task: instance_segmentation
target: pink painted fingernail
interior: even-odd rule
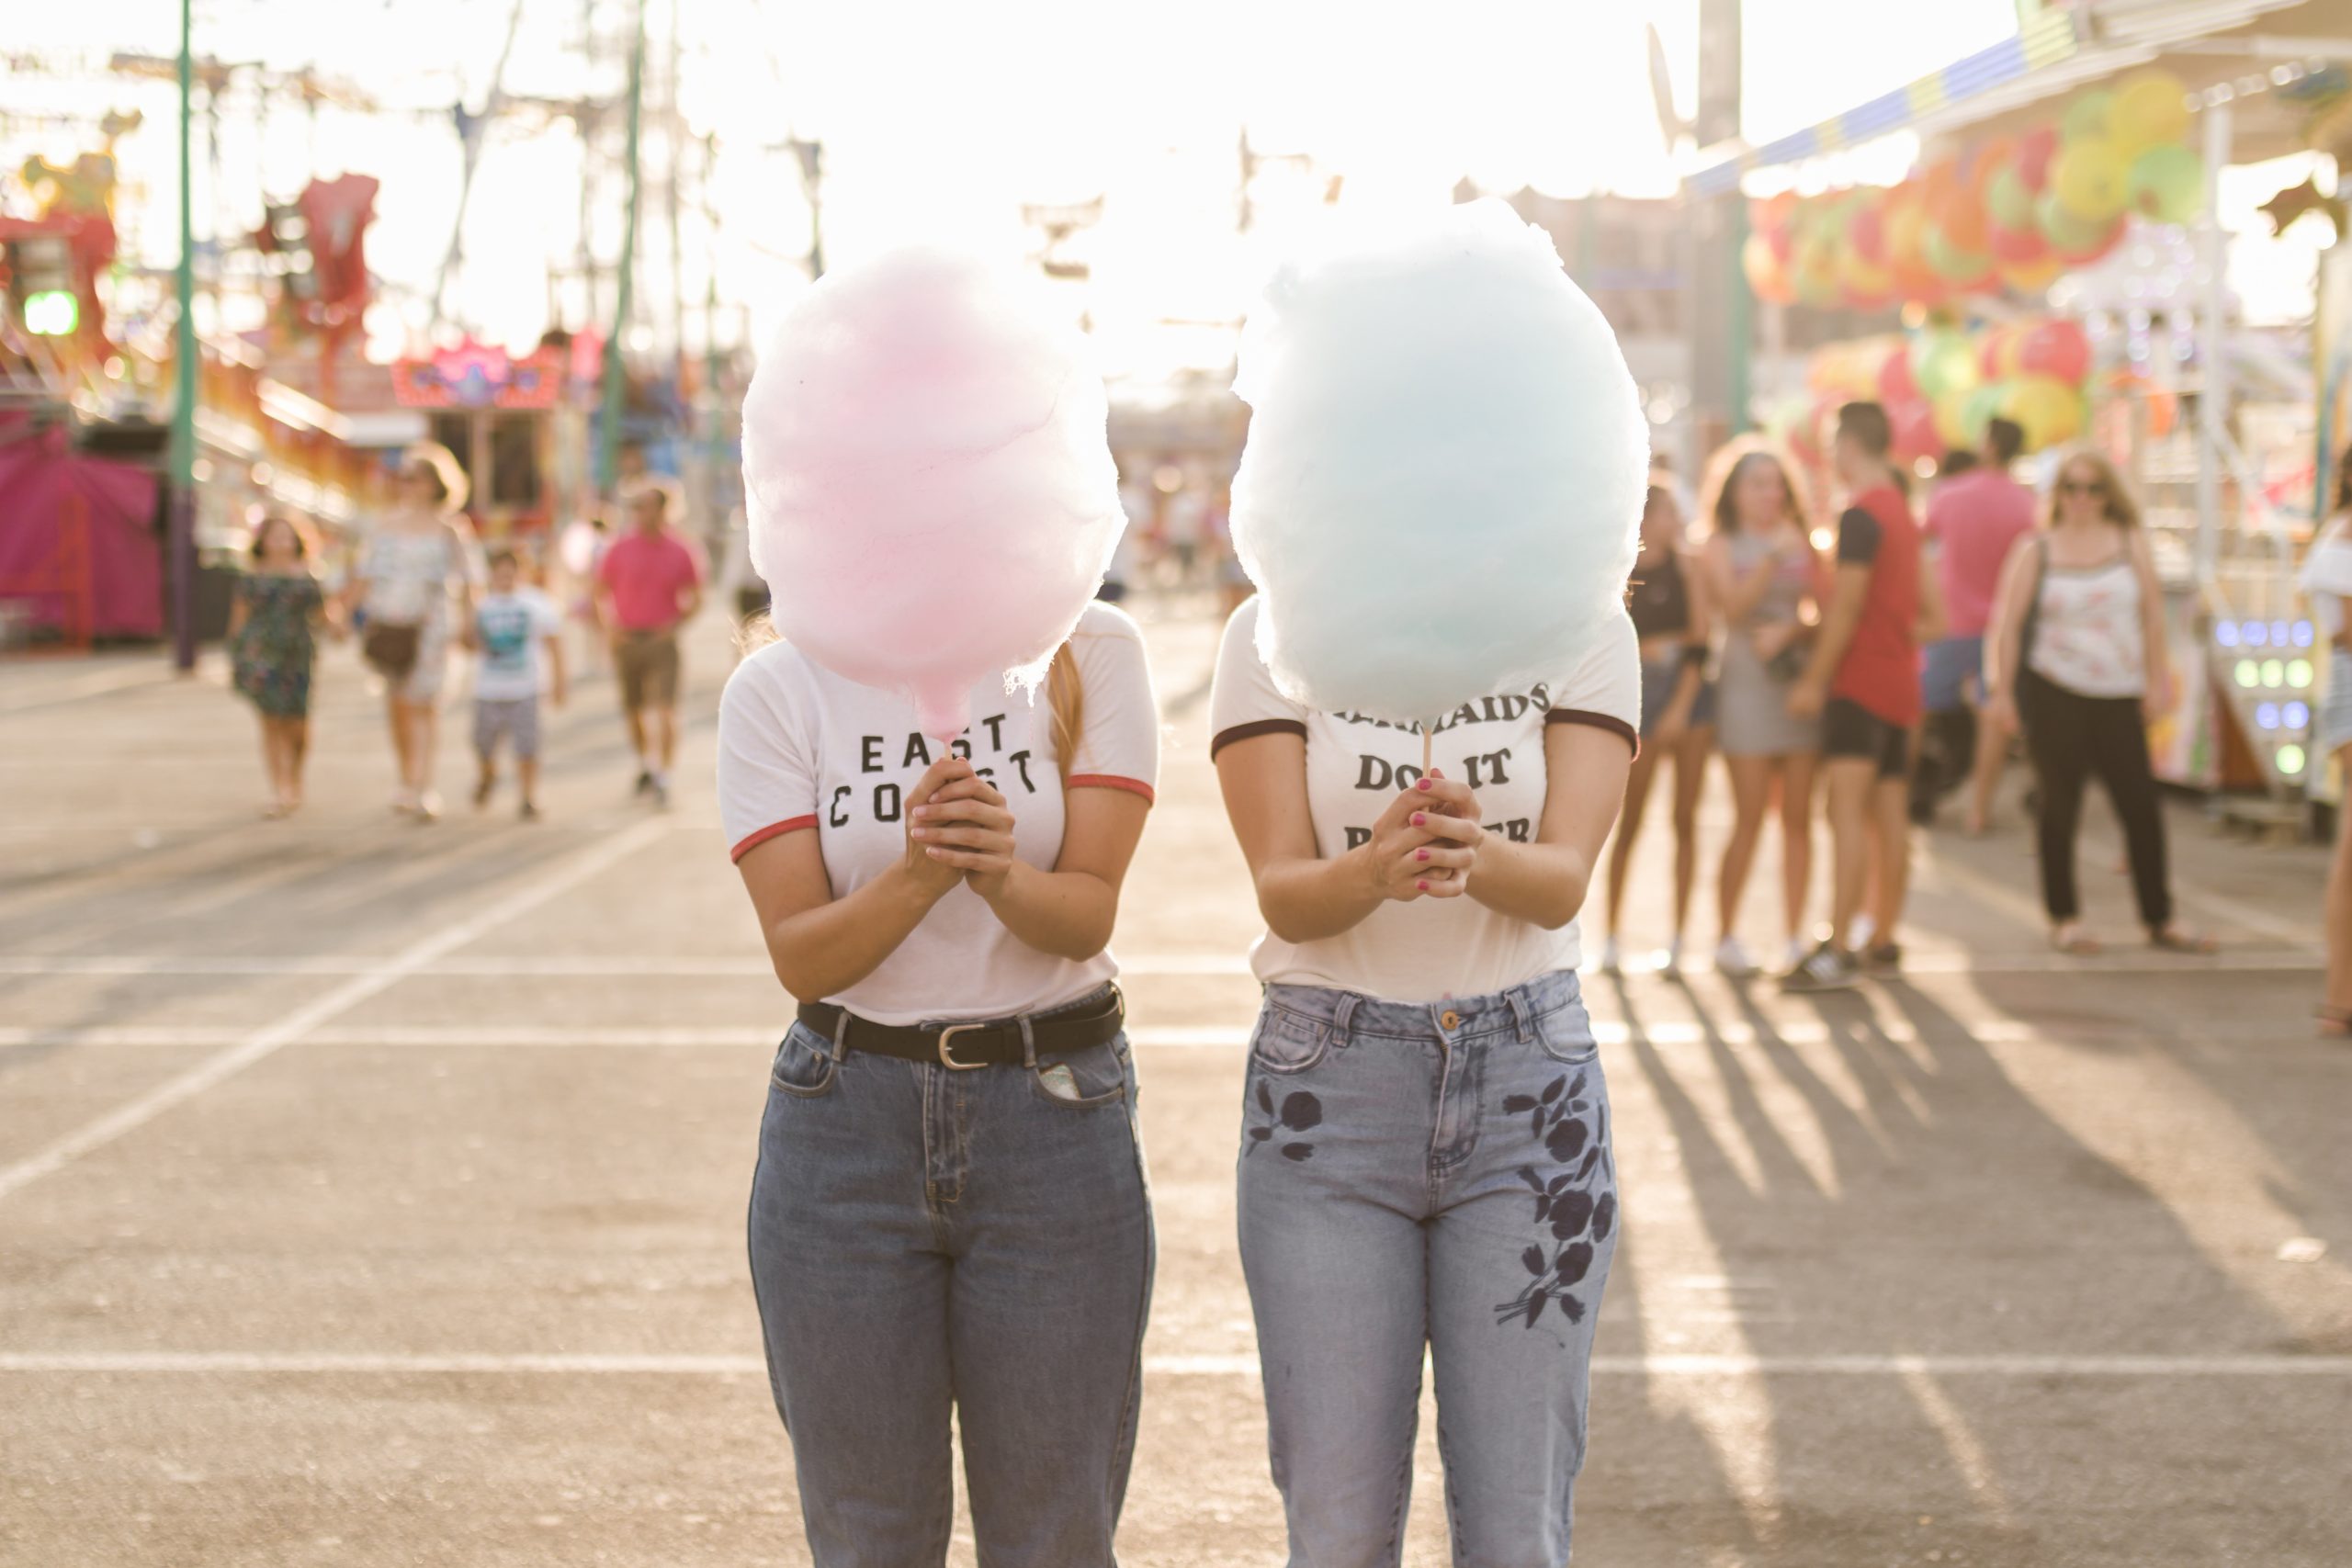
[[[1430,883],[1425,879],[1417,881],[1416,885],[1418,889],[1423,891],[1427,891],[1430,886]]]
[[[1418,826],[1426,825],[1426,814],[1416,811],[1411,818],[1412,824]]]
[[[1429,860],[1429,852],[1426,848],[1416,851],[1417,861],[1425,862]]]
[[[1425,777],[1417,781],[1415,788],[1425,792],[1432,788],[1429,778]]]

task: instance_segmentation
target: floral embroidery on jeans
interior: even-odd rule
[[[1304,1089],[1288,1094],[1277,1107],[1268,1086],[1262,1079],[1256,1085],[1255,1097],[1259,1110],[1271,1120],[1249,1127],[1249,1142],[1243,1150],[1245,1157],[1260,1145],[1272,1141],[1283,1133],[1304,1134],[1321,1124],[1323,1115],[1319,1099]],[[1283,1157],[1297,1162],[1313,1157],[1314,1145],[1296,1140],[1283,1143],[1279,1149]]]
[[[1582,1097],[1589,1075],[1579,1070],[1572,1080],[1564,1073],[1536,1095],[1510,1095],[1502,1104],[1506,1115],[1528,1115],[1532,1137],[1556,1168],[1548,1175],[1534,1163],[1521,1167],[1518,1173],[1532,1197],[1535,1223],[1548,1237],[1526,1246],[1520,1258],[1531,1280],[1516,1298],[1495,1308],[1498,1325],[1518,1320],[1532,1328],[1552,1305],[1572,1323],[1581,1321],[1588,1308],[1577,1291],[1613,1228],[1617,1203],[1613,1187],[1613,1161],[1606,1153],[1606,1113]],[[1596,1196],[1591,1189],[1597,1174],[1611,1184]],[[1589,1125],[1580,1113],[1590,1111],[1595,1120]]]

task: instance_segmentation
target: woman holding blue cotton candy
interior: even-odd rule
[[[1618,1196],[1604,1074],[1577,983],[1577,916],[1624,787],[1642,706],[1635,636],[1622,602],[1645,485],[1647,428],[1608,324],[1565,275],[1547,239],[1499,204],[1482,201],[1284,268],[1245,329],[1238,388],[1254,412],[1232,507],[1235,544],[1259,592],[1228,623],[1214,679],[1212,757],[1268,930],[1251,955],[1266,991],[1248,1065],[1238,1168],[1240,1246],[1259,1335],[1274,1478],[1284,1495],[1293,1563],[1356,1568],[1395,1563],[1408,1497],[1423,1355],[1432,1359],[1457,1563],[1561,1562],[1568,1556],[1574,1483],[1584,1459],[1589,1357],[1617,1232]]]

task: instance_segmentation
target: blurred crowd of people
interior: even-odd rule
[[[348,562],[323,562],[319,545],[296,520],[274,513],[255,520],[246,569],[233,592],[228,637],[233,684],[258,714],[270,818],[288,816],[303,805],[312,682],[320,637],[352,638],[382,686],[394,779],[390,809],[419,823],[437,820],[443,805],[435,784],[444,692],[454,661],[471,664],[471,739],[478,766],[472,804],[485,809],[499,791],[503,761],[512,756],[521,820],[537,820],[541,708],[565,705],[574,667],[612,668],[636,768],[632,794],[666,807],[676,750],[681,628],[701,607],[708,572],[703,547],[682,527],[676,486],[657,477],[637,476],[619,489],[617,528],[600,516],[573,524],[548,549],[481,545],[466,516],[467,477],[447,448],[424,442],[402,455],[394,503],[374,520]],[[575,658],[565,653],[567,624],[581,646]]]
[[[2030,803],[2052,945],[2068,954],[2095,953],[2074,872],[2083,798],[2094,778],[2106,789],[2123,830],[2140,922],[2151,944],[2174,953],[2211,952],[2211,939],[2180,924],[2170,894],[2163,820],[2145,728],[2181,700],[2162,619],[2162,593],[2135,499],[2112,464],[2088,446],[2064,453],[2041,497],[2017,478],[2023,433],[2007,420],[1991,421],[1981,449],[1947,454],[1925,494],[1891,455],[1891,423],[1877,402],[1851,402],[1839,411],[1832,457],[1838,495],[1835,516],[1814,516],[1783,459],[1759,440],[1736,440],[1709,460],[1695,508],[1685,507],[1669,466],[1655,468],[1628,601],[1643,651],[1643,740],[1607,869],[1602,969],[1682,967],[1701,865],[1698,808],[1710,760],[1724,757],[1736,818],[1715,863],[1713,967],[1736,976],[1774,969],[1791,990],[1839,989],[1900,968],[1911,828],[1932,821],[1943,795],[1964,792],[1963,831],[1990,832],[2004,761],[2020,742],[2036,775]],[[1669,771],[1673,924],[1662,945],[1636,959],[1621,932],[1624,893],[1657,773]],[[1781,949],[1768,963],[1752,954],[1738,933],[1749,876],[1768,830],[1780,834]],[[1809,927],[1815,816],[1826,826],[1830,921],[1825,932]]]
[[[2122,833],[2139,924],[2155,948],[2197,954],[2214,944],[2177,918],[2147,726],[2182,701],[2162,621],[2162,595],[2136,501],[2113,464],[2088,446],[2058,457],[2040,494],[2019,479],[2022,432],[1996,418],[1978,450],[1949,452],[1925,482],[1892,460],[1884,409],[1860,401],[1840,410],[1833,456],[1838,504],[1817,509],[1771,446],[1743,436],[1713,454],[1690,499],[1664,458],[1654,468],[1628,600],[1642,653],[1642,742],[1606,868],[1600,965],[1606,971],[1682,969],[1703,869],[1713,868],[1711,967],[1736,977],[1773,972],[1792,989],[1838,989],[1899,968],[1910,832],[1958,795],[1960,832],[1990,833],[2005,765],[2020,750],[2033,772],[2028,796],[2052,946],[2068,955],[2098,953],[2075,871],[2084,798],[2094,780],[2107,792]],[[670,480],[639,476],[622,488],[616,517],[579,520],[535,550],[483,549],[465,520],[466,478],[447,450],[423,444],[403,457],[398,498],[341,573],[329,575],[312,537],[282,514],[258,520],[228,633],[234,685],[256,708],[270,818],[302,807],[312,671],[321,637],[354,637],[384,686],[395,812],[429,823],[443,808],[434,786],[444,684],[457,658],[470,660],[476,807],[491,804],[511,754],[520,818],[537,818],[541,707],[561,707],[579,671],[614,673],[639,797],[666,806],[676,756],[681,626],[701,608],[710,571]],[[1213,593],[1226,615],[1251,592],[1230,541],[1230,474],[1199,458],[1120,466],[1127,525],[1102,594]],[[1660,940],[1635,952],[1622,931],[1626,889],[1661,770],[1671,859],[1671,927]],[[2340,854],[2329,900],[2333,963],[2322,1027],[2352,1034],[2352,863]],[[2322,627],[2344,628],[2352,556],[2341,504],[2306,578]],[[1740,935],[1751,875],[1768,837],[1778,839],[1777,944],[1759,954]],[[1734,808],[1730,833],[1702,859],[1698,811],[1711,763],[1720,755]],[[2352,674],[2332,681],[2317,754],[2352,738]],[[739,552],[724,571],[739,621],[764,610],[765,591]],[[1816,819],[1826,829],[1829,925],[1812,925]],[[2332,658],[2352,664],[2333,629]]]

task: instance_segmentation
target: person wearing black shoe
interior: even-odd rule
[[[1874,965],[1885,970],[1900,961],[1895,936],[1908,882],[1908,778],[1922,701],[1918,652],[1922,640],[1941,636],[1940,591],[1890,455],[1893,433],[1885,410],[1875,402],[1853,402],[1838,412],[1833,457],[1849,502],[1840,520],[1833,589],[1809,666],[1787,699],[1792,716],[1822,717],[1827,818],[1833,845],[1833,922],[1829,935],[1784,981],[1798,991],[1845,988],[1860,979],[1864,963],[1850,948],[1854,925],[1869,898]]]

